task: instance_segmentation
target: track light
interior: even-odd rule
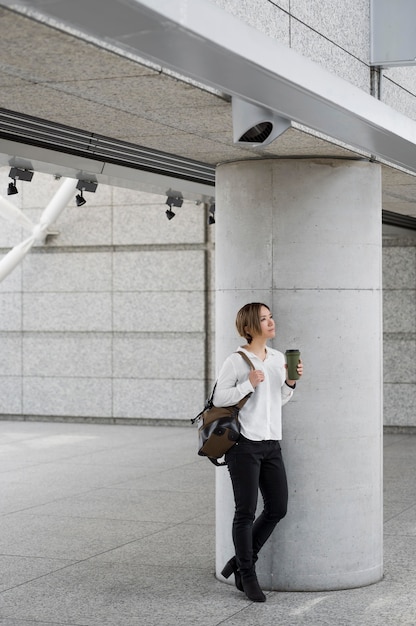
[[[167,199],[165,203],[171,208],[173,206],[177,207],[181,207],[183,203],[183,198],[182,193],[170,190],[167,193]]]
[[[30,182],[33,177],[33,172],[29,170],[21,169],[23,168],[12,167],[9,173],[9,177],[13,179],[13,182],[9,183],[7,193],[7,195],[13,195],[18,193],[18,190],[16,186],[16,179]]]
[[[183,203],[183,197],[181,192],[177,192],[170,189],[166,192],[167,196],[166,203],[169,207],[165,213],[168,220],[171,220],[176,214],[172,210],[172,206],[181,207]]]
[[[31,182],[34,173],[32,171],[20,168],[14,167],[12,167],[9,173],[9,177],[13,179],[14,180],[18,179],[24,181]]]
[[[81,193],[76,195],[76,203],[78,207],[82,206],[86,204],[86,200],[83,195],[83,192],[86,191],[95,193],[98,186],[98,183],[91,181],[87,181],[79,180],[76,187]]]
[[[80,190],[81,191],[95,192],[98,186],[98,183],[91,181],[86,181],[80,180],[77,184],[76,189]]]
[[[170,207],[172,206],[181,207],[183,203],[183,198],[180,196],[168,196],[166,202]]]
[[[18,192],[14,179],[14,182],[10,182],[8,185],[7,195],[13,195],[18,193]]]
[[[86,205],[86,201],[83,196],[83,191],[81,190],[80,194],[77,194],[76,197],[76,205],[79,207],[84,205],[85,203]]]
[[[212,225],[215,224],[215,202],[213,201],[211,201],[209,205],[208,211],[209,211],[208,221],[208,225]]]

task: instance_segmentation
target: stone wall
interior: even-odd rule
[[[384,424],[390,427],[416,427],[416,232],[403,230],[399,235],[392,230],[391,234],[383,238],[383,283],[384,305]]]
[[[60,235],[50,238],[46,246],[34,247],[21,264],[0,285],[0,412],[1,416],[119,420],[136,418],[155,420],[181,420],[191,418],[205,396],[210,335],[205,328],[210,319],[209,292],[205,287],[212,247],[204,207],[187,202],[175,209],[176,217],[170,221],[166,217],[165,197],[99,185],[95,194],[85,193],[87,204],[78,208],[74,202],[65,209],[53,228]],[[17,181],[19,194],[7,197],[35,223],[41,212],[60,184],[53,177],[36,173],[31,183]],[[0,255],[29,236],[22,229],[0,219]],[[5,198],[9,169],[0,170],[0,187]]]

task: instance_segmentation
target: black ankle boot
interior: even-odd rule
[[[241,581],[243,589],[246,595],[251,601],[256,602],[266,602],[266,597],[262,591],[258,582],[255,572],[251,572],[246,574],[242,573],[241,576]]]
[[[234,573],[235,579],[235,583],[237,590],[244,591],[242,584],[240,571],[238,569],[236,558],[235,556],[228,561],[221,572],[221,574],[224,578],[228,579],[232,573]]]

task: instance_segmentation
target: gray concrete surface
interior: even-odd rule
[[[375,164],[339,160],[299,159],[259,159],[250,161],[219,164],[217,169],[216,198],[218,205],[226,207],[215,241],[215,263],[220,269],[215,284],[215,363],[220,364],[236,349],[234,316],[229,314],[252,300],[269,303],[276,321],[276,347],[283,351],[289,346],[299,346],[308,370],[293,398],[283,410],[285,446],[288,452],[289,493],[293,494],[289,512],[269,546],[270,558],[258,560],[259,580],[275,589],[306,590],[342,589],[378,582],[383,574],[383,558],[381,437],[383,425],[382,319],[381,242],[379,213],[381,209],[380,168]],[[230,551],[229,531],[234,509],[225,505],[233,499],[227,471],[217,483],[220,506],[216,530],[217,553]],[[375,366],[369,369],[363,354],[370,354]],[[339,371],[348,385],[340,391]],[[357,228],[363,214],[365,208],[365,226]],[[331,368],[323,357],[331,353]]]
[[[214,469],[207,460],[196,457],[196,433],[195,428],[2,421],[0,427],[0,624],[7,626],[238,626],[315,626],[416,625],[416,480],[416,436],[400,434],[385,435],[385,575],[382,582],[363,588],[335,592],[301,593],[267,592],[267,603],[253,604],[232,586],[218,582],[214,576]]]

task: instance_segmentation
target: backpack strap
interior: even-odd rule
[[[241,351],[237,351],[237,353],[241,355],[241,356],[247,363],[252,370],[255,370],[255,367],[252,362],[249,358],[245,353]]]
[[[195,417],[191,419],[191,423],[193,424],[198,420],[205,410],[213,406],[213,399],[215,391],[217,384],[217,380],[214,385],[210,395],[206,402],[204,409]],[[241,356],[246,362],[253,371],[255,367],[247,355],[241,351],[235,352],[241,355]],[[236,406],[241,409],[252,394],[252,391],[239,401]]]
[[[241,351],[240,351],[235,352],[241,355],[241,356],[246,362],[252,370],[255,370],[255,367],[252,362],[249,358],[245,353]],[[243,407],[246,402],[251,396],[253,392],[251,392],[248,394],[239,401],[236,406],[240,409]]]

